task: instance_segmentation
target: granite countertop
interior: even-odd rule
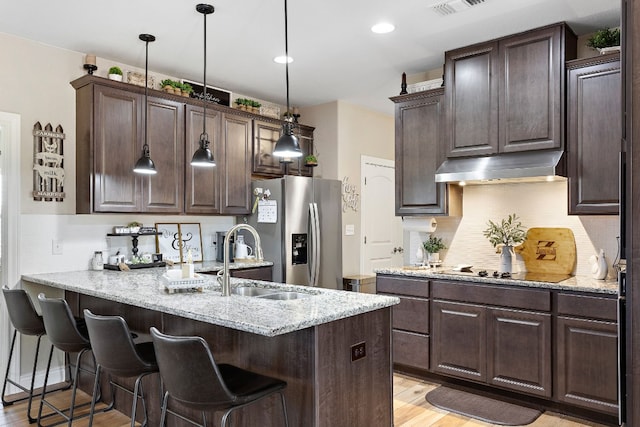
[[[208,282],[202,292],[168,294],[164,289],[162,278],[165,268],[147,268],[124,272],[107,270],[99,271],[81,271],[23,275],[22,280],[139,307],[265,336],[276,336],[398,304],[400,299],[393,297],[303,286],[290,285],[236,278],[231,278],[232,287],[243,285],[267,287],[313,294],[312,297],[282,301],[235,295],[224,297],[214,276],[203,276]],[[196,271],[213,271],[221,267],[211,264],[196,264]]]
[[[474,282],[479,283],[512,285],[526,287],[544,288],[554,290],[563,290],[617,295],[618,291],[618,284],[617,280],[599,280],[584,276],[573,276],[558,283],[504,278],[495,278],[490,275],[487,277],[481,277],[477,275],[478,268],[474,268],[472,273],[456,272],[450,271],[446,269],[428,269],[421,267],[398,267],[396,268],[386,268],[376,269],[375,273],[435,279],[442,279]]]
[[[202,262],[194,262],[194,271],[203,273],[210,272],[216,272],[222,270],[224,263],[216,261],[204,261]],[[243,269],[269,266],[273,266],[273,262],[267,261],[256,261],[254,262],[244,262],[246,263],[234,262],[229,264],[229,269]]]

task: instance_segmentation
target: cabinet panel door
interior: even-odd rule
[[[280,137],[282,126],[276,123],[266,122],[254,120],[253,151],[253,166],[252,171],[254,174],[271,176],[282,176],[282,166],[279,158],[272,156],[273,150],[277,141]]]
[[[449,134],[449,147],[447,157],[476,156],[492,154],[498,152],[498,73],[497,69],[498,59],[498,42],[490,42],[472,46],[445,53],[445,98],[447,127]]]
[[[269,266],[264,267],[260,267],[240,269],[236,269],[230,270],[231,277],[250,279],[254,280],[273,281],[273,267]]]
[[[490,309],[488,313],[488,333],[487,374],[489,383],[498,386],[537,396],[551,397],[552,393],[551,358],[551,314],[499,309]]]
[[[222,154],[222,167],[224,172],[222,176],[222,197],[221,214],[246,214],[250,212],[251,206],[251,163],[252,121],[248,118],[224,114],[222,120],[222,126],[224,146]]]
[[[221,113],[217,111],[208,109],[207,113],[206,130],[216,164],[213,168],[191,166],[190,162],[193,155],[199,147],[199,142],[203,127],[203,109],[187,105],[186,110],[185,174],[185,212],[191,214],[213,214],[220,213],[220,189],[219,178],[221,174],[222,152],[220,133]]]
[[[568,121],[567,128],[568,136],[569,214],[619,214],[619,158],[621,134],[620,118],[621,114],[621,92],[620,61],[606,63],[568,70]]]
[[[106,87],[95,86],[94,123],[94,171],[93,208],[95,212],[140,212],[142,207],[142,200],[140,193],[142,186],[142,179],[132,171],[135,163],[142,153],[141,146],[142,130],[138,125],[141,112],[142,96],[125,91]]]
[[[571,404],[612,414],[617,414],[618,407],[617,368],[617,325],[613,322],[608,322],[576,319],[567,317],[557,317],[557,348],[556,369],[557,399]]]
[[[442,89],[432,91],[434,95],[426,95],[421,98],[395,103],[395,169],[396,179],[395,212],[397,216],[423,214],[441,214],[446,213],[446,194],[447,188],[445,183],[436,183],[433,176],[444,157],[441,149],[444,136],[443,127]]]
[[[425,335],[403,331],[392,330],[393,352],[393,363],[404,365],[425,370],[429,369],[429,337]]]
[[[158,172],[154,175],[143,177],[143,212],[166,213],[182,213],[184,204],[184,130],[185,114],[184,104],[163,99],[149,97],[147,109],[148,119],[148,141],[151,157]],[[140,152],[142,152],[143,139],[139,144]],[[142,122],[144,127],[144,117]]]
[[[432,322],[431,370],[438,373],[482,382],[486,381],[486,309],[481,306],[466,304],[444,302],[437,300],[432,302],[431,312]]]
[[[564,53],[561,49],[562,28],[558,26],[527,33],[499,41],[500,74],[499,97],[499,152],[507,152],[560,148],[563,141],[563,107]]]

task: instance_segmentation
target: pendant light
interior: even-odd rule
[[[278,140],[273,151],[272,155],[276,157],[293,158],[302,157],[302,152],[297,138],[293,133],[294,126],[292,117],[290,113],[289,94],[289,80],[288,65],[289,61],[288,48],[288,23],[287,0],[284,0],[285,34],[285,61],[286,83],[286,99],[287,105],[285,121],[283,124],[282,135]]]
[[[148,92],[148,48],[149,42],[155,41],[155,36],[148,34],[140,34],[139,39],[145,42],[145,83],[144,106],[144,138],[143,153],[139,160],[136,163],[133,170],[135,173],[152,175],[157,173],[154,163],[150,157],[148,141],[148,106],[147,102]]]
[[[199,140],[199,148],[195,151],[190,164],[197,167],[215,167],[216,165],[212,151],[209,147],[210,143],[208,139],[208,135],[206,131],[206,117],[207,95],[206,70],[207,61],[206,56],[207,51],[206,47],[207,37],[206,27],[207,15],[214,13],[214,6],[207,4],[198,4],[195,9],[204,16],[204,67],[203,90],[204,102],[203,125],[203,130]]]

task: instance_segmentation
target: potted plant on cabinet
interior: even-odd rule
[[[430,235],[428,239],[423,243],[423,248],[427,255],[427,259],[429,264],[436,264],[440,262],[439,253],[440,251],[447,248],[442,239],[442,238]]]
[[[108,71],[108,75],[109,79],[121,82],[123,78],[123,74],[121,69],[120,68],[116,66],[112,66]]]
[[[308,167],[314,167],[318,165],[317,158],[315,155],[311,154],[308,155],[304,157],[304,165]]]
[[[598,50],[602,54],[604,54],[613,51],[620,50],[620,29],[618,28],[612,29],[606,28],[595,32],[587,41],[587,46]]]
[[[483,235],[488,238],[494,248],[501,247],[501,255],[499,271],[506,273],[511,273],[512,269],[512,249],[515,244],[524,242],[526,236],[526,232],[515,213],[510,215],[499,223],[495,223],[489,219],[488,224],[488,228],[483,231]]]
[[[190,97],[190,95],[193,91],[193,87],[188,83],[183,83],[182,82],[181,87],[182,96],[186,97]]]

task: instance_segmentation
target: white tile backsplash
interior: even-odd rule
[[[500,257],[482,233],[487,227],[487,220],[498,221],[513,213],[518,216],[526,228],[537,227],[566,227],[572,230],[576,239],[577,258],[575,274],[587,276],[591,274],[590,256],[597,254],[600,248],[604,249],[609,267],[609,277],[615,277],[611,267],[617,255],[619,228],[619,219],[618,215],[596,216],[568,216],[567,211],[568,189],[566,181],[552,182],[518,183],[482,185],[469,185],[463,189],[463,217],[437,217],[438,226],[434,234],[443,238],[449,249],[441,251],[441,257],[446,265],[466,264],[493,269],[497,269]],[[414,253],[428,234],[410,232],[405,234],[405,247],[409,248],[410,259],[415,259]]]

